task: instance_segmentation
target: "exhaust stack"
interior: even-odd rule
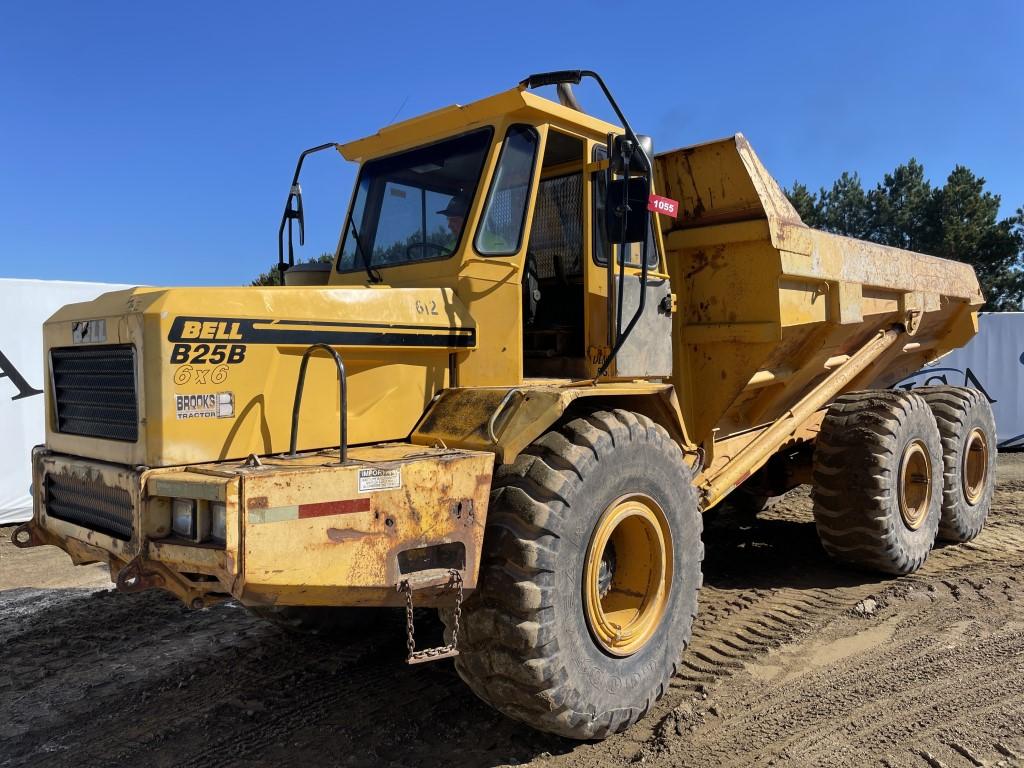
[[[571,84],[565,82],[557,83],[556,87],[558,99],[560,104],[580,112],[583,112],[573,92]]]

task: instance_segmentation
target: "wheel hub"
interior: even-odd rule
[[[961,475],[965,499],[973,506],[980,501],[987,481],[989,457],[987,442],[984,433],[981,429],[976,428],[969,433],[965,446]]]
[[[650,497],[638,494],[623,497],[612,503],[599,520],[588,548],[584,566],[583,600],[586,618],[593,637],[602,649],[614,656],[629,656],[641,649],[654,635],[666,610],[673,570],[671,536],[666,516],[660,506]]]
[[[601,556],[601,561],[598,574],[598,594],[601,599],[605,598],[611,589],[616,566],[616,557],[614,543],[609,541],[604,550]]]
[[[931,499],[931,486],[932,474],[930,457],[927,448],[922,441],[916,440],[907,445],[900,462],[899,506],[902,519],[906,527],[911,530],[919,530],[927,517]]]

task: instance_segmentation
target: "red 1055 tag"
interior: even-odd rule
[[[670,216],[674,218],[678,217],[679,209],[679,202],[663,196],[652,194],[649,197],[647,209],[652,212]]]

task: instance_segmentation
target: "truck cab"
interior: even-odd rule
[[[671,299],[659,230],[648,224],[647,247],[611,244],[606,219],[609,144],[623,129],[535,95],[523,85],[466,106],[447,107],[349,143],[324,145],[360,166],[333,263],[317,271],[282,261],[283,285],[245,288],[132,288],[62,309],[46,323],[48,441],[34,453],[36,516],[16,540],[60,545],[78,562],[107,561],[119,589],[163,587],[195,608],[229,596],[251,605],[399,605],[396,585],[414,575],[445,579],[454,564],[466,590],[475,584],[495,455],[507,462],[575,399],[562,388],[574,381],[603,381],[628,393],[651,394],[641,380],[652,379],[665,410],[673,407],[664,378],[671,374]],[[641,272],[657,310],[639,324],[633,342],[608,361],[616,333],[610,256],[619,252],[627,320],[639,301]],[[282,226],[303,225],[298,169]],[[452,601],[443,586],[420,597],[427,604]]]
[[[609,308],[608,257],[621,246],[609,242],[605,213],[609,137],[620,134],[622,129],[520,88],[465,106],[453,106],[389,128],[368,138],[339,146],[340,153],[361,165],[333,271],[324,275],[329,285],[359,286],[385,284],[396,287],[435,284],[451,288],[482,319],[499,318],[503,333],[487,332],[473,352],[457,352],[453,369],[464,386],[491,386],[532,379],[594,379],[613,342]],[[628,349],[613,372],[629,378],[669,374],[671,350],[666,329],[643,342],[663,345],[662,370],[638,365]],[[658,300],[669,294],[660,232],[651,226],[647,263]],[[630,243],[626,248],[626,271],[632,278],[639,273],[639,247]],[[423,310],[442,318],[447,308],[428,304]]]

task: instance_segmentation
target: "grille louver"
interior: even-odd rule
[[[83,478],[66,475],[46,475],[46,511],[51,516],[67,522],[110,535],[121,540],[130,540],[133,532],[132,517],[132,501],[127,489],[105,485],[99,478]]]
[[[135,353],[133,345],[109,345],[105,346],[55,348],[49,351],[56,412],[56,427],[58,432],[134,443],[138,438],[138,411],[135,370]]]

